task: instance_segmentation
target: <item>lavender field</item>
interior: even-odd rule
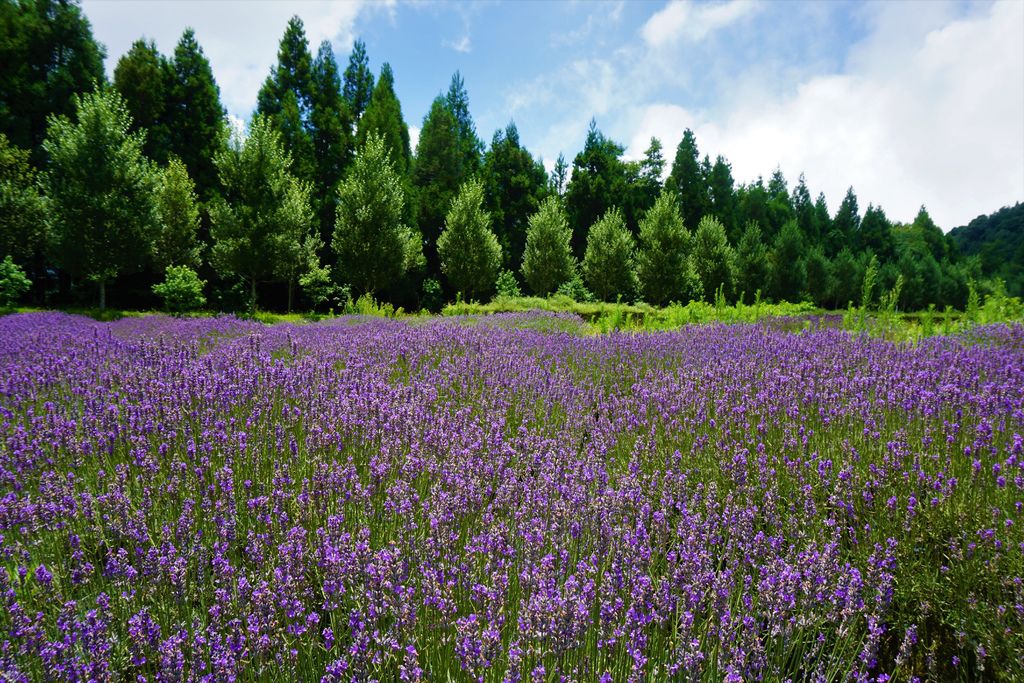
[[[1024,327],[994,326],[902,345],[827,328],[796,333],[771,325],[695,325],[665,333],[590,335],[571,317],[531,314],[416,322],[353,318],[300,326],[269,326],[233,319],[140,318],[108,323],[48,312],[0,317],[0,678],[4,681],[752,681],[1023,680],[1024,668]]]

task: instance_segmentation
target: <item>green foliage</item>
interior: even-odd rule
[[[220,93],[208,61],[196,39],[193,29],[186,29],[175,48],[173,63],[174,76],[170,89],[167,126],[170,132],[171,152],[182,160],[196,185],[199,197],[204,201],[210,201],[218,189],[218,168],[215,161],[224,148],[227,138],[226,113],[220,101]]]
[[[862,310],[866,310],[872,305],[874,293],[878,277],[879,263],[876,256],[872,256],[864,272],[860,297],[860,305]]]
[[[596,126],[596,122],[592,120],[583,150],[573,160],[573,170],[565,195],[565,202],[572,233],[572,246],[574,254],[579,257],[583,256],[586,244],[586,231],[609,209],[621,202],[628,190],[627,167],[619,158],[624,148],[601,133]]]
[[[820,245],[816,244],[809,249],[804,259],[806,278],[806,290],[810,299],[817,305],[823,307],[828,305],[830,301],[835,288],[835,284],[831,266]]]
[[[560,285],[570,280],[575,273],[576,267],[570,244],[572,233],[559,199],[555,197],[550,197],[542,202],[537,212],[529,218],[522,268],[522,275],[527,284],[534,293],[543,296],[556,291]]]
[[[561,297],[565,297],[576,302],[589,302],[594,300],[594,296],[585,285],[578,272],[574,271],[571,278],[559,285],[556,291],[556,296]]]
[[[747,224],[736,250],[736,289],[740,297],[751,301],[754,297],[755,292],[768,290],[770,283],[771,268],[768,251],[762,239],[761,227],[755,222],[751,221]]]
[[[621,211],[614,208],[607,211],[589,230],[586,251],[582,266],[582,273],[589,288],[599,300],[610,301],[622,298],[630,299],[636,291],[637,281],[634,256],[635,248],[634,238],[627,228]]]
[[[325,40],[321,43],[312,66],[312,107],[308,123],[310,127],[316,166],[316,175],[314,187],[320,220],[320,236],[325,241],[329,241],[334,222],[338,186],[354,155],[354,141],[351,112],[341,93],[341,82],[331,43]]]
[[[505,297],[510,298],[521,297],[522,293],[514,273],[509,270],[502,270],[498,275],[495,286],[496,293],[495,297]]]
[[[157,49],[153,41],[136,40],[128,52],[119,59],[114,71],[113,85],[124,99],[133,123],[133,130],[146,130],[146,139],[143,151],[150,158],[162,164],[167,162],[170,151],[170,131],[168,127],[168,103],[174,79],[173,65]]]
[[[701,220],[693,237],[690,254],[690,261],[694,271],[701,282],[705,298],[711,296],[720,291],[725,298],[732,298],[735,289],[736,277],[736,255],[729,243],[723,224],[714,216],[705,216]]]
[[[96,92],[76,99],[77,115],[75,123],[64,117],[53,118],[44,146],[50,160],[46,181],[54,212],[54,240],[57,263],[74,277],[83,277],[100,284],[100,308],[105,307],[105,284],[124,274],[136,272],[144,266],[158,223],[156,204],[157,175],[152,164],[142,153],[144,132],[131,132],[131,122],[123,101],[114,90]]]
[[[291,174],[289,157],[282,146],[280,136],[268,119],[256,115],[243,142],[237,138],[216,159],[223,187],[223,196],[211,205],[212,239],[211,262],[222,277],[239,277],[250,285],[251,307],[256,305],[257,283],[267,281],[292,282],[298,279],[309,259],[308,243],[313,216],[309,203],[309,188]]]
[[[947,248],[952,248],[966,256],[973,256],[979,259],[979,275],[990,278],[998,278],[1005,281],[1008,292],[1015,296],[1024,296],[1024,203],[1018,202],[987,215],[978,216],[966,225],[955,228],[948,234]]]
[[[25,265],[40,257],[46,249],[50,235],[49,200],[40,192],[38,176],[29,162],[30,152],[11,145],[5,135],[0,134],[0,254],[13,256],[16,262]]]
[[[890,223],[881,207],[869,206],[861,222],[857,237],[856,243],[861,250],[869,250],[877,256],[884,263],[891,263],[895,256],[895,246]]]
[[[365,44],[361,39],[356,39],[344,75],[342,95],[347,105],[353,121],[358,121],[369,104],[374,90],[374,77],[368,66],[368,58],[366,53]]]
[[[50,116],[71,116],[75,110],[75,96],[84,93],[105,82],[104,61],[105,50],[93,37],[90,25],[79,3],[61,0],[6,0],[0,3],[0,134],[6,135],[12,144],[30,151],[34,164],[40,167],[44,159],[40,147],[47,134]]]
[[[677,147],[671,171],[665,186],[675,192],[681,207],[680,212],[685,225],[696,226],[710,207],[707,179],[699,159],[699,153],[695,136],[691,130],[687,127]]]
[[[435,278],[429,277],[424,279],[421,289],[420,303],[420,307],[432,313],[439,312],[444,302],[442,288],[440,282]]]
[[[361,149],[339,188],[336,221],[331,247],[337,256],[341,278],[363,294],[382,290],[398,280],[422,258],[421,238],[402,222],[405,200],[402,181],[392,162],[387,144],[381,136],[371,135]]]
[[[195,268],[200,264],[201,247],[197,239],[200,223],[198,201],[193,182],[189,177],[185,166],[177,157],[172,157],[166,168],[159,172],[155,201],[159,223],[151,247],[153,262],[161,270],[173,265],[186,265]]]
[[[724,227],[730,244],[738,244],[740,237],[740,225],[738,221],[738,209],[733,177],[729,163],[723,156],[719,155],[711,168],[711,172],[707,180],[708,184],[709,211]]]
[[[416,190],[415,198],[418,203],[417,214],[420,228],[427,245],[427,257],[436,271],[440,264],[437,254],[439,247],[438,239],[444,226],[446,214],[464,181],[470,176],[459,135],[459,124],[444,97],[438,96],[433,102],[429,112],[424,119],[416,151],[416,157],[412,175],[412,183]]]
[[[0,263],[0,306],[8,307],[15,305],[18,301],[31,287],[31,282],[26,276],[22,268],[13,261],[9,254]]]
[[[674,193],[667,189],[661,193],[653,206],[640,221],[639,232],[639,249],[637,255],[637,273],[643,298],[652,304],[663,305],[673,301],[680,302],[700,298],[703,292],[701,283],[688,259],[691,238],[681,218]]]
[[[175,313],[180,313],[199,309],[205,306],[207,300],[202,292],[207,282],[199,278],[195,271],[186,265],[172,266],[166,268],[164,281],[152,287],[153,292],[163,300],[165,309]]]
[[[795,219],[791,219],[782,226],[776,237],[772,254],[772,273],[773,295],[776,300],[797,301],[802,297],[807,281],[805,257],[807,246],[806,238],[801,232]]]
[[[358,122],[357,135],[357,146],[360,150],[368,144],[369,139],[375,135],[381,138],[394,169],[400,176],[405,177],[409,174],[411,163],[411,153],[408,129],[403,117],[400,103],[394,91],[394,76],[389,64],[385,62],[370,101]]]
[[[490,226],[492,217],[483,209],[484,197],[483,184],[475,179],[464,184],[452,202],[446,218],[444,230],[438,239],[437,247],[442,271],[454,289],[465,300],[482,299],[492,291],[501,261],[501,247]]]
[[[841,204],[837,211],[825,243],[827,255],[833,256],[844,248],[851,248],[854,243],[854,239],[860,226],[860,217],[857,198],[851,186],[847,191]]]
[[[475,174],[479,171],[481,164],[481,157],[484,145],[476,133],[475,126],[469,111],[469,98],[461,73],[457,71],[453,74],[450,84],[449,89],[444,98],[446,107],[453,115],[456,123],[457,136],[459,151],[459,165],[467,175]]]
[[[484,158],[482,176],[485,186],[485,204],[493,219],[494,230],[502,247],[503,265],[507,268],[517,268],[522,262],[529,217],[538,210],[541,202],[550,193],[544,168],[520,143],[518,131],[514,123],[510,123],[503,131],[496,131],[492,139],[491,145]]]

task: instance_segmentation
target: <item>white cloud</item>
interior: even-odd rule
[[[460,53],[469,53],[471,50],[471,41],[470,36],[466,34],[456,41],[450,41],[446,40],[442,41],[442,46],[450,48]]]
[[[778,164],[792,184],[803,171],[813,192],[824,191],[833,211],[852,184],[864,209],[869,202],[882,206],[893,220],[910,221],[922,203],[946,231],[981,214],[1024,199],[1024,13],[1024,2],[1000,2],[956,20],[946,5],[897,4],[878,6],[870,34],[850,52],[844,72],[808,77],[788,91],[744,87],[719,110],[692,110],[647,92],[646,102],[625,113],[617,127],[629,142],[626,158],[640,158],[653,134],[662,140],[669,164],[684,128],[694,129],[702,153],[728,157],[738,182],[769,174]]]
[[[668,5],[650,17],[641,30],[641,35],[650,47],[662,47],[682,39],[694,43],[699,42],[712,33],[748,15],[757,9],[757,4],[751,0],[730,0],[726,2],[706,3],[698,3],[691,0],[672,0]]]
[[[345,2],[320,2],[313,0],[299,0],[291,2],[249,2],[242,0],[221,0],[217,2],[184,2],[169,0],[84,0],[83,7],[97,37],[107,48],[107,71],[112,73],[118,59],[139,38],[153,39],[163,54],[171,54],[184,29],[191,26],[212,67],[225,107],[237,117],[246,118],[254,107],[258,91],[275,60],[279,41],[291,16],[296,15],[302,18],[313,54],[321,41],[330,40],[334,46],[338,60],[344,62],[353,39],[355,22],[360,13],[369,9],[384,8],[390,10],[393,2],[382,5],[356,0]]]

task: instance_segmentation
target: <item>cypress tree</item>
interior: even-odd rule
[[[684,224],[674,194],[670,189],[666,189],[659,196],[655,203],[639,222],[639,250],[637,256],[637,273],[642,294],[647,302],[657,305],[663,305],[673,302],[682,302],[702,296],[702,287],[688,259],[691,237]]]
[[[344,75],[344,81],[342,95],[348,106],[353,123],[359,120],[369,105],[374,89],[374,77],[368,66],[368,60],[364,41],[356,39]]]
[[[720,288],[726,297],[732,298],[735,285],[735,254],[728,241],[724,227],[718,219],[711,215],[703,217],[693,237],[690,253],[690,262],[694,271],[701,282],[705,299],[713,300]]]
[[[167,163],[170,151],[170,132],[167,123],[170,92],[174,78],[173,68],[169,60],[159,53],[153,41],[136,40],[128,52],[120,58],[114,71],[113,84],[124,100],[132,119],[133,130],[146,130],[145,155],[161,164]]]
[[[771,289],[770,277],[771,273],[768,250],[763,240],[761,228],[756,221],[749,221],[738,244],[736,254],[736,287],[738,294],[745,302],[752,302],[755,298],[758,291],[767,294]]]
[[[734,244],[738,243],[740,237],[737,213],[737,204],[733,178],[730,165],[724,157],[719,154],[712,167],[708,178],[709,200],[709,212],[723,225],[730,243]]]
[[[341,93],[341,82],[335,57],[329,41],[322,41],[312,67],[312,107],[310,120],[313,148],[316,161],[316,176],[314,189],[320,217],[321,237],[325,242],[329,242],[337,204],[337,188],[354,155],[354,144],[351,115],[348,105]]]
[[[493,291],[501,261],[501,247],[491,228],[491,215],[483,209],[484,199],[483,184],[476,178],[465,183],[451,202],[445,221],[445,228],[436,242],[442,271],[453,287],[465,300],[474,300],[488,295]]]
[[[613,301],[620,297],[631,298],[636,290],[637,281],[634,257],[635,243],[633,236],[627,228],[622,212],[615,207],[606,212],[588,231],[586,252],[582,265],[583,276],[589,288],[601,301]]]
[[[439,96],[434,100],[428,113],[424,119],[416,151],[416,158],[411,180],[416,191],[419,225],[426,244],[426,257],[429,273],[439,273],[437,241],[444,226],[446,215],[463,182],[469,175],[463,148],[459,136],[459,125],[445,98]]]
[[[394,77],[390,64],[386,63],[382,66],[380,75],[369,103],[358,122],[357,133],[357,147],[361,149],[372,134],[382,138],[396,172],[403,177],[408,176],[411,163],[411,154],[408,128],[402,114],[400,103],[394,91]]]
[[[553,293],[558,287],[572,279],[575,274],[576,264],[572,254],[570,243],[572,232],[558,198],[550,197],[542,202],[537,212],[530,217],[522,266],[522,274],[525,281],[535,294],[543,296]]]
[[[566,191],[565,200],[573,235],[572,239],[573,251],[578,256],[582,256],[585,250],[587,229],[610,208],[618,203],[627,194],[628,186],[626,165],[619,158],[625,149],[598,131],[596,121],[591,120],[584,148],[574,159],[573,172]]]
[[[708,185],[700,163],[698,147],[693,132],[687,128],[677,147],[671,171],[665,186],[672,189],[677,194],[682,218],[685,225],[696,226],[709,208]]]

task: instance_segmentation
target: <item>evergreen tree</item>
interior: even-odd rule
[[[637,273],[642,294],[647,302],[657,305],[663,305],[673,301],[682,302],[702,296],[702,286],[688,259],[690,236],[684,224],[673,192],[667,188],[659,196],[655,203],[639,222],[639,250],[637,256]]]
[[[535,294],[543,296],[553,293],[563,284],[570,281],[576,273],[576,264],[572,254],[570,241],[572,234],[568,221],[559,201],[556,197],[548,197],[541,204],[537,212],[530,217],[528,226],[522,266],[522,274],[526,283]]]
[[[752,221],[758,224],[762,231],[763,239],[766,244],[770,243],[774,237],[768,215],[768,193],[760,176],[755,182],[741,186],[737,192],[738,215],[745,225]]]
[[[312,67],[311,85],[312,89],[310,124],[316,167],[315,190],[320,220],[320,232],[322,239],[329,241],[336,213],[337,189],[345,170],[353,160],[354,144],[351,115],[347,104],[341,93],[341,82],[335,57],[329,41],[322,41]]]
[[[381,136],[371,133],[354,160],[339,188],[336,223],[331,248],[337,256],[341,277],[359,292],[379,292],[396,283],[422,260],[421,238],[402,222],[405,209],[405,193],[402,179],[390,157],[390,147]]]
[[[628,185],[625,165],[619,158],[624,148],[606,137],[597,129],[596,122],[592,119],[583,150],[574,159],[572,176],[568,184],[565,199],[570,223],[573,233],[572,244],[574,253],[581,257],[585,249],[587,228],[610,208],[619,202],[627,192]]]
[[[220,102],[220,94],[209,63],[197,41],[193,29],[186,29],[175,48],[173,64],[174,77],[170,90],[167,125],[170,132],[171,153],[181,159],[196,185],[198,194],[203,201],[208,201],[216,194],[218,185],[218,170],[214,160],[224,148],[227,133],[226,113]]]
[[[820,245],[812,245],[804,258],[804,268],[806,276],[806,290],[811,299],[817,306],[824,307],[831,303],[834,289],[835,288],[831,265]]]
[[[374,77],[368,66],[368,58],[366,53],[365,44],[362,40],[355,40],[349,61],[344,73],[344,81],[342,95],[348,106],[353,122],[357,122],[368,107],[374,90]]]
[[[568,176],[568,165],[563,154],[560,152],[550,176],[549,184],[552,193],[562,197],[567,190]]]
[[[792,203],[793,213],[800,229],[811,245],[820,243],[820,237],[814,205],[807,187],[804,174],[801,173],[792,195]]]
[[[161,164],[167,163],[170,146],[170,132],[167,123],[169,96],[174,77],[172,64],[156,48],[155,43],[137,39],[128,52],[120,58],[115,69],[113,83],[125,102],[133,123],[133,130],[146,130],[146,143],[143,151],[150,158]]]
[[[188,175],[185,165],[178,159],[172,157],[167,166],[158,173],[158,183],[155,196],[158,224],[151,247],[153,262],[158,272],[164,272],[169,266],[188,266],[194,269],[200,265],[201,248],[196,238],[200,227],[200,217],[194,184]]]
[[[723,156],[719,155],[712,167],[708,178],[709,200],[709,211],[724,227],[728,238],[731,244],[737,244],[740,238],[737,212],[738,208],[731,167],[728,162]]]
[[[381,69],[381,73],[369,103],[358,122],[357,137],[357,147],[361,149],[366,143],[370,136],[375,134],[383,139],[394,168],[403,178],[409,174],[411,162],[410,140],[407,125],[402,115],[401,106],[394,90],[394,76],[389,64],[385,63]]]
[[[587,246],[582,266],[582,273],[588,287],[599,300],[606,301],[614,301],[619,297],[630,299],[636,290],[637,282],[634,257],[635,243],[633,236],[626,226],[625,220],[620,210],[614,208],[607,211],[588,231]]]
[[[709,208],[708,186],[706,178],[701,166],[695,135],[690,129],[686,129],[677,148],[671,171],[665,185],[676,193],[680,204],[681,215],[685,225],[696,226]]]
[[[454,289],[465,300],[476,300],[488,295],[493,291],[501,262],[501,247],[491,228],[491,215],[483,209],[484,189],[481,181],[474,179],[465,183],[451,202],[444,229],[437,241],[437,245],[442,271]]]
[[[895,246],[891,230],[891,225],[882,209],[869,204],[858,230],[856,243],[859,250],[869,250],[877,256],[882,263],[892,263],[895,259]]]
[[[929,251],[934,259],[939,262],[949,254],[948,243],[942,230],[936,225],[923,205],[922,205],[919,210],[912,225],[914,229],[920,233]]]
[[[855,238],[860,225],[860,219],[857,198],[851,186],[847,191],[841,204],[837,211],[832,224],[832,228],[826,241],[827,256],[833,256],[838,253],[844,248],[853,248]]]
[[[443,97],[438,96],[433,102],[430,110],[423,122],[417,147],[412,179],[418,208],[417,212],[420,228],[425,240],[428,272],[439,273],[437,242],[445,223],[445,218],[453,200],[458,194],[463,183],[470,176],[459,135],[458,122]]]
[[[99,285],[99,303],[101,310],[106,304],[106,285],[122,275],[143,269],[158,220],[155,203],[156,175],[152,164],[142,153],[145,135],[142,131],[131,132],[130,116],[121,97],[114,90],[100,90],[76,99],[76,122],[62,116],[53,118],[43,146],[50,160],[45,184],[54,210],[55,253],[58,265],[73,277],[83,277]]]
[[[805,239],[794,218],[784,224],[775,239],[772,257],[773,279],[773,294],[776,301],[784,301],[795,302],[800,301],[807,285],[806,264],[804,258],[807,247]]]
[[[313,214],[309,204],[309,188],[290,172],[291,160],[283,146],[280,134],[267,118],[257,115],[253,120],[244,141],[236,138],[230,146],[217,155],[215,161],[220,174],[224,195],[215,200],[211,208],[212,238],[211,262],[222,277],[238,277],[249,285],[251,306],[255,308],[257,301],[257,285],[262,282],[281,282],[289,285],[289,296],[297,268],[306,264],[304,246],[311,232]]]
[[[761,228],[756,221],[749,221],[739,242],[736,255],[737,291],[746,303],[752,302],[755,298],[758,291],[766,294],[771,291],[771,269],[768,250],[763,240]]]
[[[5,135],[0,134],[0,256],[11,256],[18,265],[33,271],[42,269],[42,262],[50,237],[50,212],[49,201],[40,191],[38,174],[30,163],[30,153],[10,144]]]
[[[779,167],[772,172],[767,188],[768,201],[767,208],[769,231],[771,235],[778,235],[784,224],[796,218],[792,201],[788,191],[788,185]]]
[[[832,221],[829,213],[825,196],[823,192],[818,195],[814,205],[814,223],[817,231],[818,239],[818,244],[822,246],[824,251],[828,246],[828,240],[832,230]]]
[[[505,268],[516,269],[522,261],[529,218],[539,209],[540,204],[549,193],[545,169],[521,144],[515,123],[510,123],[504,130],[495,131],[490,148],[485,155],[482,174],[485,186],[485,203],[492,216],[496,234],[501,245]]]
[[[289,21],[279,45],[277,64],[272,69],[258,95],[257,113],[271,121],[278,129],[285,149],[292,159],[291,172],[300,180],[312,183],[318,177],[311,122],[313,103],[312,60],[303,23],[298,16],[293,16]]]
[[[694,271],[701,282],[705,299],[713,300],[719,290],[729,299],[733,296],[736,276],[735,253],[729,243],[724,227],[718,219],[713,216],[708,215],[703,217],[693,237],[690,254],[690,261]]]
[[[854,256],[850,248],[844,247],[833,257],[831,265],[833,290],[831,301],[832,307],[843,308],[858,301],[860,294],[860,288],[863,277],[863,266]]]
[[[23,0],[16,2],[0,1],[0,131],[16,146],[30,150],[32,161],[37,167],[42,165],[41,145],[47,134],[48,117],[52,115],[70,116],[75,110],[75,95],[91,91],[97,83],[101,85],[105,82],[104,66],[105,50],[93,37],[91,27],[77,0]]]
[[[462,159],[461,165],[465,172],[467,177],[478,172],[480,168],[483,149],[483,144],[476,134],[475,126],[469,111],[469,102],[468,93],[460,73],[456,71],[452,77],[449,89],[445,97],[445,104],[452,113],[457,125],[458,137]]]

